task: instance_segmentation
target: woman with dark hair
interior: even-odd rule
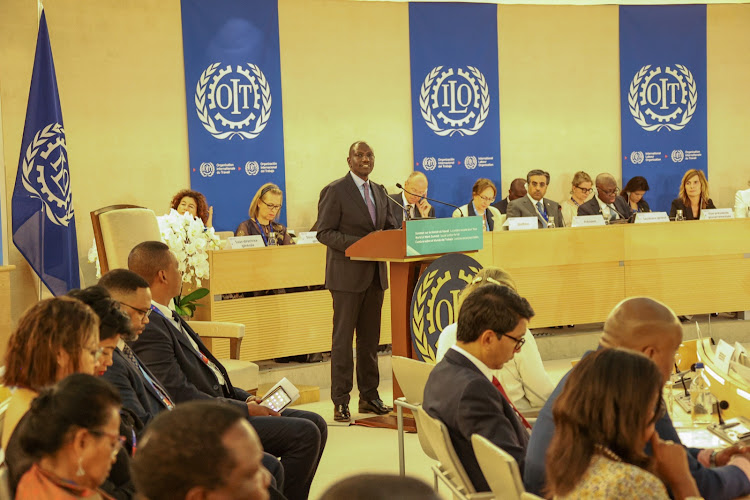
[[[248,211],[249,219],[241,223],[235,232],[235,236],[260,235],[266,246],[273,245],[286,245],[293,244],[286,227],[274,221],[283,204],[283,193],[277,185],[270,183],[265,183],[256,193],[252,200]]]
[[[187,212],[201,219],[205,227],[212,227],[213,206],[208,206],[205,196],[201,193],[196,191],[186,189],[178,192],[172,199],[170,203],[170,207],[175,210],[181,215]]]
[[[480,216],[483,218],[485,231],[497,231],[501,230],[503,222],[505,219],[496,207],[492,206],[495,201],[497,190],[496,186],[490,179],[480,178],[474,184],[472,188],[472,201],[458,208],[452,213],[452,217]]]
[[[78,300],[68,297],[55,297],[38,302],[24,313],[9,340],[5,360],[5,371],[2,378],[3,385],[15,388],[3,423],[2,446],[5,450],[16,425],[28,409],[32,401],[42,389],[55,383],[72,373],[94,374],[97,361],[101,355],[99,344],[99,321],[93,310]]]
[[[661,441],[655,431],[655,423],[663,415],[662,388],[662,377],[656,364],[639,352],[620,349],[601,349],[584,357],[572,370],[562,392],[552,407],[556,431],[546,455],[547,494],[557,499],[572,498],[643,499],[668,500],[667,485],[677,500],[700,496],[696,483],[690,473],[685,447],[670,441]],[[643,450],[649,441],[653,448],[653,458],[647,456]]]
[[[691,169],[686,172],[682,179],[678,197],[672,201],[670,212],[670,218],[675,219],[679,210],[685,220],[696,220],[700,218],[700,213],[702,209],[712,209],[716,208],[709,196],[709,191],[707,179],[702,171],[697,169]]]
[[[650,207],[643,197],[645,193],[650,189],[647,180],[642,176],[635,176],[629,180],[620,194],[628,203],[631,213],[646,212],[650,212]]]
[[[15,496],[16,500],[65,499],[111,499],[99,487],[105,480],[120,448],[122,439],[119,433],[121,400],[116,390],[103,380],[86,374],[72,374],[56,386],[45,389],[33,400],[23,426],[19,428],[18,440],[24,453],[32,458],[34,464],[21,477]]]

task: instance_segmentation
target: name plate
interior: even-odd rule
[[[247,236],[232,237],[228,238],[229,246],[230,249],[241,249],[254,248],[265,247],[263,239],[260,235],[251,235]]]
[[[701,210],[700,220],[711,220],[730,219],[734,219],[733,209],[729,208],[722,208],[720,209],[705,209]]]
[[[482,217],[476,216],[466,217],[430,219],[422,219],[407,221],[406,226],[406,256],[414,256],[479,250],[483,249],[484,230]]]
[[[670,222],[669,215],[665,212],[649,212],[645,213],[637,213],[635,219],[635,223],[649,223]]]
[[[311,231],[309,232],[300,232],[298,237],[295,244],[308,244],[319,243],[316,237],[317,231]]]
[[[714,358],[716,367],[725,374],[729,373],[730,362],[735,352],[735,348],[724,340],[719,340],[718,344],[717,344]]]
[[[538,229],[538,217],[514,217],[506,219],[506,223],[509,231],[520,230],[534,230]]]
[[[604,218],[600,215],[587,215],[585,216],[574,216],[572,222],[571,227],[583,227],[604,226],[605,224]]]

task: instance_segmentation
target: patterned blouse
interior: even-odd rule
[[[59,478],[49,472],[43,470],[35,463],[22,477],[18,486],[15,499],[20,500],[76,500],[80,499],[93,500],[113,500],[110,496],[99,490],[93,490]]]
[[[592,459],[590,464],[583,477],[575,489],[565,496],[556,496],[555,499],[630,499],[637,498],[641,500],[670,500],[665,486],[659,478],[651,473],[637,466],[612,460],[597,454]]]

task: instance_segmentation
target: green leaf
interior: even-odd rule
[[[206,288],[202,287],[195,290],[189,294],[185,296],[180,299],[181,303],[187,303],[199,300],[208,295],[210,291]]]

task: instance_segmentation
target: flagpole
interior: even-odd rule
[[[43,0],[37,0],[37,8],[38,12],[37,21],[37,37],[39,32],[39,27],[43,10]],[[43,282],[40,274],[38,274],[38,301],[42,301],[43,287]],[[40,224],[40,229],[42,245],[42,252],[44,252],[44,230]],[[43,255],[42,257],[42,262],[44,262]],[[41,210],[44,210],[43,206]]]

